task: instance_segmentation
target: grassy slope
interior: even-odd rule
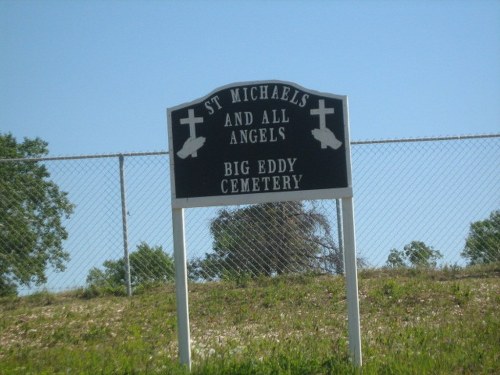
[[[190,297],[193,363],[193,374],[318,374],[355,373],[348,360],[345,288],[343,277],[296,276],[211,284],[190,285]],[[438,271],[363,271],[359,277],[364,366],[363,374],[458,374],[500,374],[500,267],[491,266],[480,269]],[[53,295],[44,293],[28,297],[0,300],[0,374],[53,373],[154,373],[179,374],[186,373],[177,364],[175,296],[171,285],[151,289],[131,298],[107,296],[85,299],[80,292]]]

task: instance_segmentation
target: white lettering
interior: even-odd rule
[[[287,165],[286,160],[284,159],[278,159],[278,173],[282,173],[286,171]]]
[[[252,192],[256,192],[260,191],[259,180],[259,178],[255,177],[253,177],[252,180]]]
[[[272,177],[273,183],[273,190],[280,190],[280,183],[279,185],[280,180],[280,176],[274,176]]]
[[[291,190],[290,180],[290,176],[288,175],[284,175],[283,178],[283,190]]]
[[[290,120],[289,119],[286,115],[286,113],[285,109],[281,109],[281,115],[282,123],[289,123]]]
[[[224,126],[224,127],[228,127],[232,126],[230,114],[228,112],[226,115],[226,120]]]
[[[212,105],[210,104],[214,103],[217,107],[218,110],[222,109],[222,107],[219,102],[219,98],[218,95],[216,95],[204,103],[205,107],[208,111],[211,116],[215,111]]]
[[[274,99],[279,99],[279,97],[278,86],[274,86],[273,92],[271,98]]]
[[[266,109],[265,111],[264,109],[262,121],[261,123],[264,124],[269,124],[269,119],[267,113]]]
[[[245,160],[240,162],[238,161],[228,162],[224,162],[224,169],[225,171],[224,176],[226,177],[231,176],[248,175],[250,167],[249,166],[249,160]]]
[[[244,178],[246,179],[241,179],[241,193],[250,192],[250,189],[249,178]]]
[[[270,89],[268,85],[261,85],[259,86],[241,87],[230,89],[232,103],[236,103],[252,101],[273,99],[278,100],[287,101],[295,105],[299,105],[301,107],[305,107],[307,103],[307,99],[309,98],[309,94],[302,93],[298,90],[294,88],[293,91],[293,95],[290,96],[292,88],[288,86],[273,85],[271,89],[271,96],[269,96]],[[215,96],[205,103],[205,105],[211,115],[214,110],[212,104],[216,104],[218,111],[222,108],[219,102],[218,96]]]
[[[235,112],[233,113],[234,119],[234,121],[232,121],[230,113],[226,113],[226,118],[225,122],[224,127],[239,126],[243,126],[243,125],[247,126],[252,125],[253,121],[253,116],[252,112],[246,111],[244,112]]]
[[[281,109],[281,116],[279,115],[278,110],[274,109],[272,111],[273,115],[273,119],[272,123],[274,124],[281,123],[289,123],[289,119],[286,115],[286,111],[285,109]]]
[[[298,178],[297,175],[292,175],[292,177],[295,183],[295,187],[294,188],[295,190],[299,189],[299,183],[301,180],[303,175],[298,175]]]
[[[258,174],[290,173],[294,173],[294,166],[298,158],[280,158],[278,159],[263,159],[257,160],[257,170]]]
[[[258,165],[258,174],[262,174],[266,173],[265,166],[265,160],[259,160],[257,161]]]
[[[231,133],[230,140],[230,144],[238,144],[237,140],[236,139],[235,131],[233,130]]]
[[[260,88],[260,99],[263,100],[267,100],[268,98],[268,86],[266,85],[261,85]]]
[[[270,135],[269,140],[270,143],[278,142],[276,141],[278,140],[275,134],[274,133],[275,128],[274,130],[274,128],[270,128],[269,131]]]
[[[212,98],[211,97],[212,103],[213,101],[216,105],[218,110],[222,109],[222,107],[219,102],[219,98],[217,95],[215,96]]]
[[[223,194],[227,194],[229,192],[227,187],[228,183],[228,180],[227,179],[223,179],[221,182],[221,191]]]
[[[267,128],[259,128],[259,132],[260,138],[261,143],[266,143],[267,141]]]
[[[257,143],[257,129],[252,129],[249,131],[250,139],[250,143]],[[240,132],[241,134],[241,131]]]
[[[238,131],[231,131],[229,140],[229,144],[244,144],[269,143],[273,143],[287,139],[286,138],[285,127],[278,127],[276,133],[276,128],[269,128],[247,129],[240,129],[238,133]]]
[[[250,92],[250,96],[253,101],[255,101],[259,98],[258,95],[258,87],[251,87]]]
[[[235,126],[239,126],[243,125],[242,118],[242,114],[241,112],[237,112],[235,113],[234,114],[235,118],[235,122],[234,124]]]
[[[307,104],[307,100],[309,97],[309,95],[308,94],[304,94],[301,99],[301,103],[298,105],[303,108]]]
[[[274,159],[271,159],[267,160],[267,173],[272,174],[276,172],[276,161],[272,160]]]
[[[229,180],[231,181],[231,190],[233,193],[237,193],[239,192],[238,187],[238,179],[233,179]]]
[[[281,95],[281,100],[288,101],[288,94],[290,91],[290,87],[286,86],[284,86],[283,88],[282,97]]]
[[[275,192],[279,191],[298,190],[300,186],[299,185],[303,175],[297,175],[293,174],[291,175],[278,175],[272,176],[250,177],[222,179],[220,185],[222,194],[254,193],[265,191],[271,191]]]
[[[228,176],[232,175],[232,166],[231,162],[224,162],[224,166],[225,170],[224,176]]]
[[[295,89],[294,92],[294,94],[291,100],[290,101],[291,103],[296,105],[297,103],[298,105],[297,96],[299,92],[299,91]]]
[[[239,90],[239,88],[235,88],[237,89],[230,89],[232,99],[232,103],[241,102]]]
[[[245,117],[245,125],[251,125],[253,122],[253,116],[252,112],[245,111],[244,113]]]
[[[214,113],[215,112],[213,108],[210,104],[210,101],[206,101],[204,104],[206,109],[207,109],[210,115]]]
[[[280,136],[283,139],[281,140],[285,140],[285,128],[283,127],[279,127],[278,130],[278,132]]]
[[[262,177],[262,181],[264,181],[264,189],[265,191],[269,191],[269,184],[271,177],[265,176],[267,177]]]

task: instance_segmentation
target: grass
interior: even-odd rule
[[[192,374],[356,374],[361,372],[350,365],[348,353],[345,286],[343,277],[305,275],[272,278],[250,279],[190,285],[190,309],[193,367]],[[360,272],[359,285],[363,348],[363,374],[500,374],[500,266],[493,266],[463,269],[452,268],[438,271],[420,270],[366,270]],[[177,363],[175,292],[172,284],[144,289],[131,298],[81,290],[61,294],[39,293],[32,296],[0,299],[0,374],[187,374],[186,370]]]

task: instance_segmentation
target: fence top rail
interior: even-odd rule
[[[159,151],[155,152],[146,152],[124,153],[105,154],[85,155],[69,156],[51,157],[29,158],[14,158],[0,159],[0,162],[30,161],[36,162],[41,161],[67,160],[87,159],[108,158],[130,157],[143,156],[155,156],[168,155],[168,151]]]
[[[87,159],[110,158],[130,157],[151,156],[157,156],[168,155],[169,151],[158,151],[156,152],[146,152],[124,153],[103,154],[70,156],[50,157],[28,158],[8,158],[4,159],[0,158],[0,162],[14,162],[27,161],[31,162],[46,161],[69,160]],[[495,134],[489,134],[469,135],[453,136],[431,137],[409,138],[371,140],[351,141],[352,145],[382,144],[389,143],[429,142],[436,141],[452,141],[472,139],[500,138],[500,133]]]
[[[500,138],[500,132],[495,134],[490,134],[468,135],[453,136],[431,137],[409,138],[389,139],[375,140],[353,141],[350,144],[355,145],[374,144],[393,143],[423,142],[442,141],[452,141],[472,139],[498,138]]]

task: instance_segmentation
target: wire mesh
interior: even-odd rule
[[[381,142],[352,142],[352,160],[358,265],[364,267],[461,267],[500,260],[500,167],[500,135],[492,136]],[[125,267],[119,171],[119,154],[87,157],[49,158],[32,160],[0,159],[0,176],[11,176],[0,181],[0,295],[16,289],[18,294],[26,294],[42,289],[57,291],[88,287],[125,288]],[[189,278],[195,282],[239,277],[272,276],[288,273],[343,273],[343,256],[339,236],[335,200],[322,200],[242,206],[195,208],[186,210],[186,231]],[[126,193],[129,262],[132,287],[173,280],[172,227],[168,153],[124,154],[124,186]],[[64,232],[57,252],[48,257],[43,253],[45,237],[41,233],[51,233],[54,222],[43,218],[42,207],[48,194],[45,190],[47,182],[52,182],[73,206],[72,214],[59,214]],[[35,164],[46,170],[42,179],[33,179],[27,166]],[[46,204],[47,210],[57,211],[57,202]],[[44,276],[36,278],[36,269]]]

